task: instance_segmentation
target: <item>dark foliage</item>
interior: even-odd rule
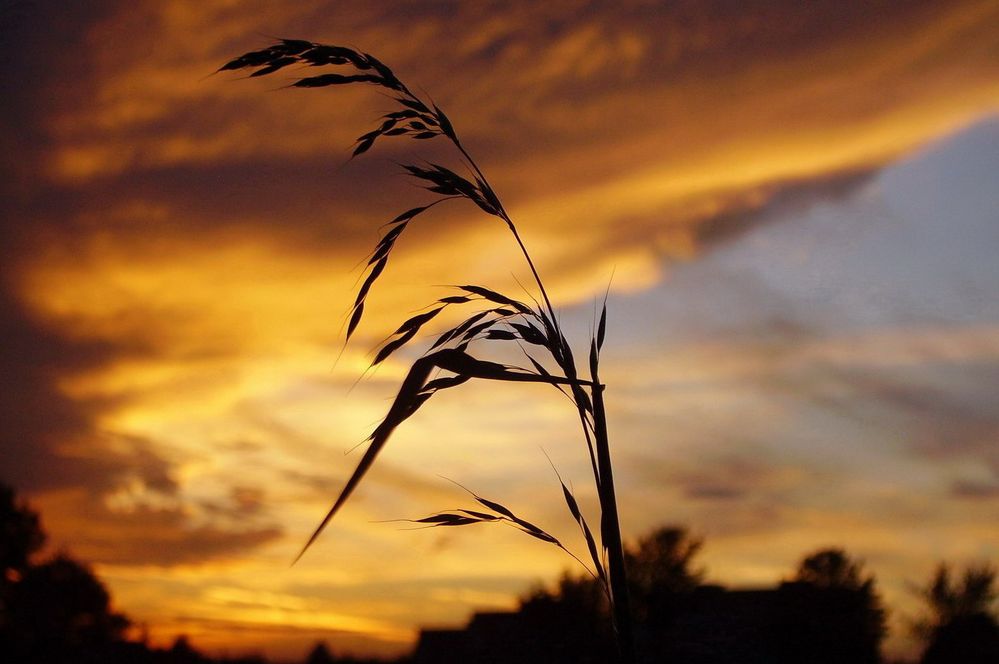
[[[994,664],[999,661],[999,627],[995,618],[985,613],[977,613],[953,618],[933,631],[931,638],[921,660],[922,664]]]
[[[864,572],[862,563],[852,560],[843,549],[830,548],[817,551],[803,559],[793,580],[780,586],[787,614],[783,623],[787,626],[786,651],[792,661],[796,652],[807,652],[816,664],[852,661],[861,664],[880,662],[880,643],[887,634],[886,613],[876,589],[874,577]],[[846,634],[852,635],[848,640],[841,637]]]
[[[703,545],[702,539],[691,537],[685,529],[674,527],[663,527],[640,540],[637,546],[626,551],[626,558],[631,594],[637,619],[648,625],[662,626],[668,624],[679,609],[685,597],[699,586],[703,578],[704,571],[693,567],[694,559]]]
[[[104,586],[87,567],[62,554],[40,564],[31,564],[30,559],[45,540],[38,516],[25,505],[16,503],[12,489],[0,486],[0,500],[2,539],[0,547],[4,555],[4,573],[0,609],[0,650],[11,663],[81,663],[110,661],[129,623],[124,616],[111,610],[110,597]]]
[[[539,590],[527,596],[522,602],[519,612],[524,625],[524,640],[531,645],[530,654],[524,661],[534,661],[596,663],[613,661],[615,656],[613,634],[608,628],[608,605],[606,597],[599,585],[589,578],[563,576],[554,592]],[[573,639],[564,637],[573,634]]]
[[[822,550],[803,559],[794,580],[771,589],[733,590],[702,584],[704,572],[695,563],[703,542],[680,528],[660,528],[626,551],[635,610],[637,662],[683,664],[872,664],[880,661],[879,646],[884,633],[884,613],[874,589],[874,578],[864,574],[862,566],[837,549]],[[459,652],[470,657],[464,661],[535,663],[605,662],[614,660],[614,637],[606,628],[607,603],[598,583],[589,578],[565,576],[554,590],[537,589],[525,598],[516,614],[477,614],[465,630],[425,632],[413,660],[417,662],[449,662],[447,653]]]
[[[645,663],[696,664],[871,664],[880,661],[879,646],[885,632],[885,614],[875,588],[875,579],[841,549],[823,549],[804,558],[789,581],[771,589],[733,590],[703,584],[704,572],[695,562],[704,542],[674,527],[657,529],[625,552],[631,568],[631,588],[638,614],[636,622],[637,661]],[[266,664],[264,657],[217,659],[202,655],[185,637],[179,637],[170,648],[160,649],[123,638],[127,619],[112,610],[108,592],[88,568],[64,555],[34,564],[30,560],[43,538],[39,516],[15,498],[11,490],[0,486],[5,501],[3,543],[13,560],[28,561],[6,579],[3,610],[0,614],[0,660],[6,664]],[[524,664],[599,663],[615,661],[617,650],[608,619],[608,599],[598,578],[564,575],[554,590],[539,588],[525,595],[516,613],[477,613],[464,630],[424,630],[412,657],[398,660],[415,664],[463,662]],[[988,565],[973,566],[957,578],[942,564],[922,592],[929,611],[919,629],[928,642],[922,664],[992,664],[999,661],[999,627],[996,620],[995,569]],[[467,517],[478,522],[506,519],[515,526],[519,517],[499,503],[474,496],[487,511],[461,510],[429,518],[430,525],[446,525],[450,519]],[[316,644],[303,664],[373,664],[373,660],[334,656],[324,644]],[[532,524],[524,522],[517,527],[530,531]]]
[[[318,643],[309,654],[306,659],[304,664],[335,664],[335,660],[324,643]]]
[[[996,607],[996,568],[986,564],[968,567],[959,581],[953,578],[950,567],[941,563],[937,568],[930,582],[921,592],[930,614],[916,624],[916,631],[928,641],[922,660],[922,664],[982,664],[999,662],[999,612]]]
[[[45,535],[41,527],[38,515],[25,505],[17,501],[14,492],[11,488],[0,485],[0,576],[0,585],[12,581],[23,573],[27,567],[31,556],[41,548],[45,541]]]

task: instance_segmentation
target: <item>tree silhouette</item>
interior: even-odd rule
[[[65,555],[59,555],[41,564],[32,564],[31,558],[41,547],[45,538],[38,515],[24,504],[18,502],[12,489],[0,485],[0,550],[4,571],[0,617],[0,650],[5,662],[42,662],[50,664],[100,662],[111,661],[115,646],[121,641],[128,622],[124,616],[111,610],[109,593],[89,568]]]
[[[45,534],[41,527],[38,515],[25,504],[17,500],[13,489],[0,483],[0,652],[11,652],[16,634],[12,625],[13,615],[12,603],[15,586],[21,581],[28,568],[31,556],[41,548],[45,540]]]
[[[850,590],[863,590],[873,585],[873,577],[864,578],[861,563],[853,561],[844,550],[837,548],[824,549],[805,557],[798,566],[794,581],[805,583],[821,588],[838,588]]]
[[[526,661],[597,663],[614,661],[615,650],[613,636],[607,623],[608,603],[601,585],[589,577],[564,574],[553,592],[543,588],[535,589],[522,600],[519,612],[522,629],[523,652],[517,657]]]
[[[14,650],[24,661],[63,662],[102,661],[112,644],[121,640],[129,622],[125,617],[110,610],[110,595],[103,585],[87,567],[65,556],[61,555],[45,563],[30,567],[13,589],[11,596],[10,626],[14,641]]]
[[[165,653],[165,659],[171,664],[203,664],[209,661],[191,645],[187,635],[179,635],[175,639],[172,645]]]
[[[936,568],[932,580],[921,593],[932,615],[921,623],[922,629],[932,630],[957,618],[982,613],[994,616],[995,610],[994,605],[997,595],[995,587],[997,569],[987,564],[972,566],[966,569],[960,583],[952,579],[951,569],[946,563],[942,563]]]
[[[775,589],[729,589],[704,583],[705,572],[696,561],[704,542],[681,527],[663,527],[654,531],[626,550],[631,596],[635,612],[637,662],[680,664],[874,664],[880,661],[879,646],[885,634],[885,614],[875,588],[875,578],[841,549],[823,549],[803,558],[792,577]],[[606,627],[607,600],[599,584],[589,577],[564,575],[554,589],[537,589],[524,598],[517,614],[477,614],[464,631],[431,634],[422,642],[414,662],[442,661],[580,663],[613,661],[613,636]]]
[[[643,620],[657,622],[668,620],[676,609],[677,600],[683,595],[691,592],[701,584],[705,570],[693,568],[693,560],[703,547],[703,539],[692,537],[685,528],[670,526],[659,528],[640,540],[636,547],[626,550],[626,560],[636,614]]]
[[[864,572],[862,563],[854,560],[841,548],[827,548],[808,555],[800,562],[793,578],[780,586],[782,618],[778,625],[783,633],[775,636],[787,661],[807,661],[815,663],[875,663],[880,661],[880,644],[887,632],[885,611],[875,587],[874,577]]]
[[[688,592],[700,585],[704,575],[704,569],[693,569],[693,561],[703,546],[703,539],[691,536],[685,528],[673,526],[659,528],[640,540],[635,548],[629,548],[626,555],[630,578],[636,592],[647,594],[659,592]]]
[[[637,640],[648,661],[683,661],[684,635],[676,631],[676,620],[688,607],[692,593],[702,584],[704,569],[694,567],[694,559],[703,547],[703,540],[692,536],[684,527],[666,526],[655,530],[625,552],[632,603],[638,626]]]
[[[987,563],[968,567],[959,581],[954,580],[949,565],[942,563],[937,568],[930,582],[921,592],[930,614],[916,623],[916,632],[927,639],[927,647],[921,660],[923,664],[946,664],[952,662],[967,664],[987,664],[999,662],[999,623],[995,604],[997,596],[995,585],[997,570]]]
[[[304,664],[335,664],[335,660],[324,642],[318,642],[307,657]]]
[[[507,658],[496,661],[600,663],[614,661],[614,640],[606,619],[609,607],[601,585],[590,577],[564,574],[554,590],[535,589],[522,600],[519,612],[519,637],[524,648],[522,652],[505,654]],[[629,589],[639,631],[643,661],[659,661],[675,654],[674,639],[662,637],[688,597],[700,584],[704,571],[693,567],[693,560],[702,547],[702,540],[691,537],[685,529],[678,527],[662,527],[639,540],[636,545],[625,549],[625,559],[628,567]]]
[[[0,484],[0,571],[2,575],[0,584],[6,584],[17,580],[27,567],[31,556],[41,548],[45,541],[46,537],[41,527],[39,516],[26,505],[16,500],[15,493],[10,487]]]

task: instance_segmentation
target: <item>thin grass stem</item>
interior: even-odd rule
[[[445,166],[428,162],[422,166],[399,164],[423,188],[442,196],[432,203],[403,212],[386,225],[390,226],[370,256],[347,323],[344,347],[362,319],[368,293],[385,268],[396,241],[415,217],[444,201],[464,197],[507,225],[537,285],[543,305],[528,292],[534,307],[475,283],[457,287],[461,294],[440,299],[429,310],[411,317],[383,341],[371,366],[379,364],[414,338],[421,328],[451,304],[459,306],[480,298],[491,305],[440,335],[427,352],[413,362],[389,410],[369,437],[370,445],[323,520],[303,548],[298,558],[309,548],[358,485],[394,430],[438,391],[459,385],[471,379],[546,383],[559,389],[573,402],[581,423],[599,500],[601,521],[599,548],[572,493],[559,478],[569,510],[578,521],[598,574],[555,538],[498,503],[471,495],[493,514],[469,510],[441,513],[414,521],[431,527],[452,526],[499,520],[563,550],[597,580],[609,600],[620,661],[629,664],[635,661],[626,573],[609,446],[603,384],[599,381],[597,366],[605,328],[606,300],[590,350],[590,380],[581,379],[569,344],[538,269],[518,229],[477,163],[463,146],[450,120],[434,102],[424,103],[389,68],[371,55],[350,48],[284,39],[263,50],[247,53],[223,65],[220,70],[256,69],[251,77],[271,74],[295,63],[317,67],[333,66],[336,71],[303,77],[287,87],[312,88],[359,83],[383,87],[400,108],[383,116],[379,127],[357,138],[351,159],[365,152],[382,138],[403,135],[419,140],[445,136],[457,150],[470,177],[462,176]],[[563,374],[551,373],[521,347],[535,370],[482,360],[467,352],[470,344],[484,341],[520,341],[545,347]]]

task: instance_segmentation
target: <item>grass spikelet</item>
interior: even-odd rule
[[[582,430],[600,506],[601,538],[597,542],[571,490],[558,478],[569,513],[578,526],[596,571],[592,571],[555,537],[534,524],[519,517],[501,503],[471,494],[486,511],[463,509],[434,514],[411,522],[427,527],[453,527],[487,522],[505,523],[534,538],[556,546],[570,555],[599,580],[610,601],[620,657],[624,664],[634,663],[630,613],[603,395],[605,387],[598,377],[599,358],[606,334],[606,296],[589,349],[589,379],[582,378],[542,278],[516,226],[493,187],[461,141],[455,127],[442,109],[413,93],[386,65],[372,55],[349,48],[284,38],[264,49],[250,52],[224,63],[218,71],[250,70],[250,78],[269,76],[297,63],[314,72],[297,79],[287,87],[306,90],[355,84],[381,86],[397,107],[382,116],[374,128],[355,139],[351,158],[370,152],[381,139],[403,137],[421,141],[442,138],[449,143],[468,172],[464,175],[441,163],[403,164],[403,170],[437,198],[428,203],[408,209],[394,217],[367,260],[364,278],[349,313],[345,343],[351,339],[361,321],[368,296],[409,224],[432,207],[449,200],[465,199],[505,225],[517,245],[532,276],[537,296],[528,293],[533,306],[481,285],[469,284],[456,287],[457,294],[438,299],[427,311],[408,318],[380,346],[372,363],[377,366],[413,340],[423,327],[448,307],[487,302],[489,308],[468,315],[460,323],[438,335],[424,354],[413,362],[388,411],[369,438],[369,446],[333,504],[297,557],[305,553],[352,494],[395,430],[440,390],[451,389],[473,379],[545,384],[558,389],[574,403]],[[469,350],[481,344],[510,341],[534,347],[532,352],[548,354],[555,369],[549,370],[525,350],[531,368],[505,365],[477,358]],[[450,375],[430,379],[441,370]]]

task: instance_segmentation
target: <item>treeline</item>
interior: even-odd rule
[[[872,575],[842,549],[824,549],[805,556],[786,581],[771,589],[733,590],[706,583],[696,560],[703,542],[679,528],[661,528],[626,551],[639,661],[644,663],[699,664],[880,664],[887,615]],[[218,659],[205,656],[181,636],[170,648],[153,648],[143,640],[128,639],[129,619],[113,610],[109,593],[89,568],[63,553],[42,561],[35,560],[46,539],[37,514],[16,498],[12,490],[0,484],[0,661],[11,664],[214,664],[266,664],[263,657]],[[603,585],[590,577],[564,575],[554,589],[539,587],[525,595],[517,611],[475,614],[465,629],[423,631],[412,655],[399,663],[543,663],[603,664],[616,660]],[[996,664],[999,660],[999,627],[996,604],[996,569],[988,565],[973,566],[958,574],[942,564],[920,592],[926,609],[912,627],[925,643],[921,664]],[[303,664],[363,664],[368,661],[333,656],[324,644],[316,644]]]
[[[736,590],[704,583],[704,570],[695,564],[703,542],[680,528],[661,528],[626,552],[631,597],[636,625],[636,649],[639,662],[679,664],[879,664],[884,661],[880,647],[887,633],[886,612],[874,577],[840,548],[822,549],[804,557],[786,580],[773,588]],[[615,649],[607,615],[607,601],[597,580],[584,576],[564,576],[554,590],[539,588],[524,598],[516,612],[475,614],[463,630],[423,630],[413,656],[413,664],[426,664],[455,661],[488,664],[560,662],[579,664],[601,664],[615,661]],[[926,609],[913,628],[925,643],[922,664],[999,664],[999,630],[996,607],[996,570],[988,565],[973,566],[956,576],[948,566],[940,564],[929,583],[919,591]]]
[[[35,560],[46,539],[38,514],[17,499],[13,490],[0,483],[0,663],[12,664],[268,664],[264,657],[212,658],[200,652],[182,635],[168,648],[151,647],[144,639],[131,639],[127,637],[131,623],[126,616],[113,610],[110,595],[104,585],[86,565],[62,553],[41,561]],[[304,664],[373,664],[372,660],[335,658],[324,644],[317,644],[304,660]]]

